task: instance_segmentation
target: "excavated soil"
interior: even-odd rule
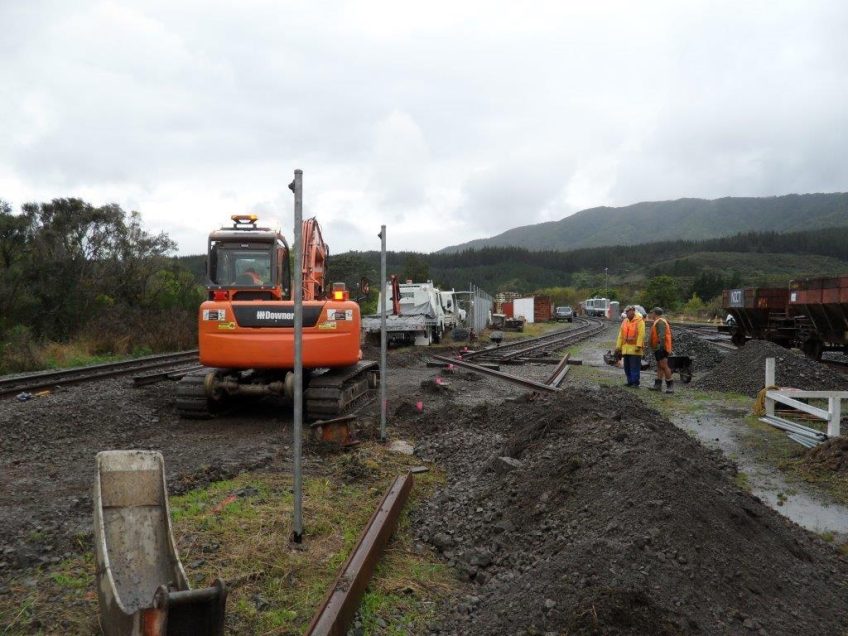
[[[452,608],[434,631],[467,634],[562,633],[669,634],[707,633],[838,634],[848,629],[847,562],[829,545],[795,525],[734,484],[735,466],[683,433],[624,389],[572,388],[554,397],[439,411],[408,422],[410,432],[418,436],[417,454],[449,467],[450,483],[415,516],[418,534],[477,586],[477,591]]]
[[[790,387],[808,390],[848,390],[848,377],[805,357],[799,353],[764,340],[751,340],[742,347],[728,355],[710,371],[699,378],[694,384],[700,389],[739,393],[754,397],[764,387],[765,375],[765,362],[767,358],[775,358],[776,370],[776,384],[781,387]]]
[[[806,452],[801,462],[804,467],[813,471],[825,471],[830,474],[837,475],[848,475],[848,437],[843,436],[830,439]]]

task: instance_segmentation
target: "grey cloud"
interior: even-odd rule
[[[345,226],[344,236],[369,242],[371,230],[356,233],[357,223],[404,225],[394,249],[421,249],[414,222],[477,236],[567,215],[579,208],[690,196],[765,195],[792,192],[845,190],[848,169],[842,159],[848,136],[843,120],[848,100],[848,5],[835,1],[760,3],[535,3],[532,12],[518,5],[474,2],[398,6],[394,3],[312,3],[305,5],[247,0],[234,5],[159,0],[113,3],[33,0],[0,3],[0,24],[9,25],[0,44],[0,84],[11,97],[0,103],[0,195],[16,202],[85,193],[114,193],[138,203],[143,217],[163,219],[178,205],[196,226],[207,228],[204,214],[224,217],[251,207],[291,222],[291,202],[282,183],[296,166],[304,169],[309,180],[305,203],[332,224]],[[170,226],[179,242],[197,246],[186,227]],[[182,203],[194,198],[205,201],[195,212]],[[440,240],[431,229],[427,244]],[[335,244],[357,246],[342,237]]]

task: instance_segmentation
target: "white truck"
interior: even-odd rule
[[[451,330],[457,327],[464,326],[466,318],[466,311],[459,307],[457,300],[457,293],[453,289],[449,291],[438,291],[444,314],[444,328],[446,331]]]
[[[433,284],[431,280],[426,283],[402,283],[398,285],[399,289],[398,313],[394,314],[392,298],[392,283],[387,283],[378,300],[378,309],[382,307],[382,294],[386,293],[386,322],[387,336],[390,343],[425,345],[439,342],[446,328],[446,315],[440,291]],[[381,315],[377,313],[362,318],[362,328],[366,335],[379,335],[381,326]],[[455,308],[455,299],[451,299],[451,306]],[[448,324],[453,319],[449,317]]]

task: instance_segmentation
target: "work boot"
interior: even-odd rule
[[[673,385],[673,381],[671,380],[667,380],[666,383],[666,391],[664,391],[668,394],[670,394],[674,393]]]
[[[659,391],[658,392],[662,390],[662,379],[655,379],[655,381],[653,387],[649,387],[649,390],[655,391]]]

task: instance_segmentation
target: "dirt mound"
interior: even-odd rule
[[[802,465],[807,469],[813,471],[825,471],[829,474],[836,475],[848,475],[848,437],[835,437],[809,450],[802,459]]]
[[[450,633],[605,633],[628,634],[661,633],[840,633],[848,627],[848,603],[842,591],[848,564],[826,543],[789,522],[733,483],[735,467],[716,452],[710,452],[623,389],[569,389],[555,396],[521,404],[505,403],[469,409],[455,406],[424,416],[432,424],[418,427],[417,453],[448,467],[449,483],[413,515],[420,539],[431,544],[468,579],[480,585],[476,592],[452,608],[437,628]]]
[[[765,359],[772,357],[776,359],[776,382],[778,386],[812,390],[848,390],[848,379],[826,367],[797,353],[770,342],[759,340],[752,340],[738,350],[727,355],[720,364],[697,380],[694,385],[701,389],[740,393],[754,397],[764,387]]]

